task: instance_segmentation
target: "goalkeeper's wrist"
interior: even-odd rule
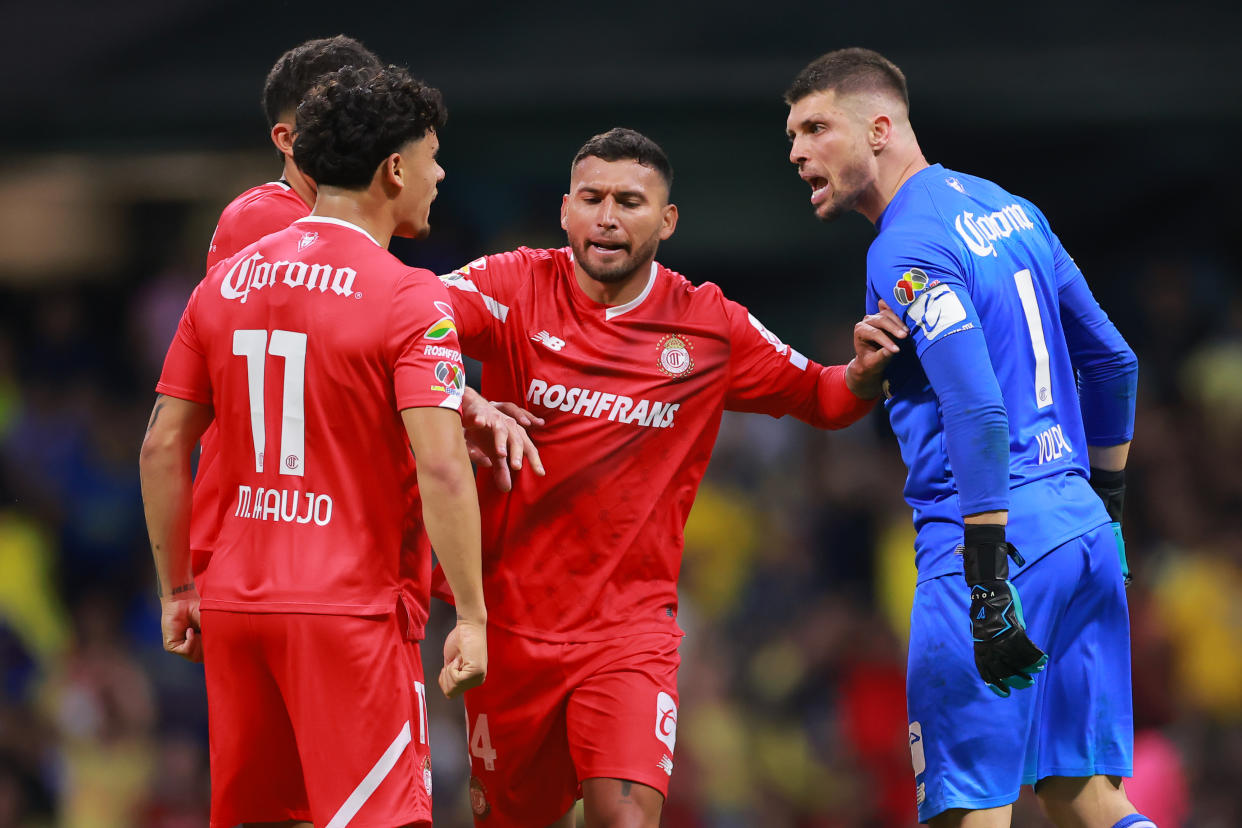
[[[994,580],[1007,580],[1009,576],[1009,568],[1008,564],[1009,548],[1005,538],[1005,526],[1000,524],[966,524],[964,528],[964,541],[962,549],[965,578],[968,586]]]
[[[1103,503],[1110,518],[1113,522],[1120,522],[1124,506],[1124,500],[1126,487],[1124,469],[1112,471],[1091,467],[1090,472],[1090,484]]]

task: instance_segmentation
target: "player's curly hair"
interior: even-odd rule
[[[632,129],[616,127],[589,139],[578,151],[571,164],[571,172],[586,157],[596,157],[609,162],[624,160],[631,160],[653,169],[660,174],[670,192],[673,179],[673,169],[664,151],[655,141]]]
[[[411,77],[405,69],[395,66],[382,68],[342,68],[325,76],[307,94],[296,111],[296,136],[293,149],[295,163],[319,184],[354,190],[368,187],[380,163],[409,142],[423,138],[430,131],[438,131],[446,123],[447,113],[440,91]]]
[[[791,105],[812,94],[834,90],[841,94],[882,91],[896,95],[909,111],[909,99],[906,78],[897,66],[878,52],[863,48],[844,48],[821,55],[801,70],[784,96],[785,104]]]
[[[294,110],[311,87],[325,74],[347,66],[360,68],[382,66],[379,58],[356,39],[340,34],[333,37],[309,40],[285,52],[273,65],[266,78],[262,93],[262,105],[270,127]]]

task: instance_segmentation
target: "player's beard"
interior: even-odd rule
[[[865,163],[859,162],[842,168],[838,176],[839,184],[831,181],[832,190],[830,199],[816,210],[816,217],[823,222],[831,222],[845,214],[854,210],[872,182],[869,169]]]
[[[606,266],[595,263],[587,253],[588,242],[584,239],[573,247],[575,258],[589,277],[599,283],[612,284],[625,281],[634,275],[638,269],[640,262],[645,269],[647,260],[653,259],[659,243],[659,236],[657,232],[646,242],[636,250],[631,246],[626,247],[630,252],[619,262]]]

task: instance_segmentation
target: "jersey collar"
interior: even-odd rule
[[[651,292],[655,283],[658,267],[657,263],[653,261],[650,267],[650,271],[648,280],[642,292],[632,300],[622,305],[608,307],[605,314],[606,320],[611,320],[618,316],[636,308],[644,302]]]
[[[333,224],[353,230],[363,235],[377,246],[382,248],[378,241],[365,230],[357,225],[342,219],[332,217],[311,215],[296,220],[295,223],[324,223]]]

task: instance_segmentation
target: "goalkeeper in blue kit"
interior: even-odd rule
[[[1126,562],[1120,527],[1126,457],[1133,433],[1137,362],[1038,208],[988,181],[926,162],[910,125],[905,77],[888,59],[866,49],[845,49],[823,55],[802,70],[787,93],[790,159],[811,188],[811,207],[824,222],[854,210],[869,218],[879,230],[867,261],[867,308],[892,307],[911,332],[886,374],[886,407],[909,472],[904,493],[914,512],[918,580],[912,612],[907,696],[919,818],[935,826],[1008,826],[1021,784],[1032,784],[1050,818],[1061,827],[1154,828],[1128,801],[1121,779],[1131,775],[1133,736]]]

